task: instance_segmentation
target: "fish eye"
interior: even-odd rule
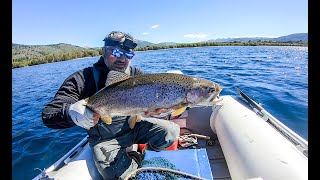
[[[208,90],[210,92],[215,92],[215,88],[213,87],[209,87]]]

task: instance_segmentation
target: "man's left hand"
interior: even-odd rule
[[[159,108],[154,111],[150,111],[144,112],[144,114],[149,116],[149,115],[153,116],[151,115],[161,115],[159,114],[167,112],[170,110],[168,109],[163,108]]]

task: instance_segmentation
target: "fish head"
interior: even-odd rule
[[[214,99],[219,95],[222,90],[223,89],[221,85],[212,81],[205,79],[194,78],[194,83],[193,83],[191,88],[190,89],[187,93],[186,98],[186,103],[191,104],[195,104],[203,102],[213,102]]]

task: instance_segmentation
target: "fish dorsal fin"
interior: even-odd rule
[[[106,87],[118,82],[119,82],[129,79],[131,76],[125,73],[117,71],[112,70],[112,71],[109,72],[107,76],[107,78],[105,84]]]

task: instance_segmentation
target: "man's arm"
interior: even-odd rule
[[[82,71],[81,72],[77,72],[68,77],[64,82],[57,92],[52,101],[45,106],[42,112],[42,120],[45,125],[50,128],[57,129],[62,129],[72,127],[76,125],[72,120],[69,115],[69,109],[70,105],[80,100],[84,85],[84,80],[83,76]]]

